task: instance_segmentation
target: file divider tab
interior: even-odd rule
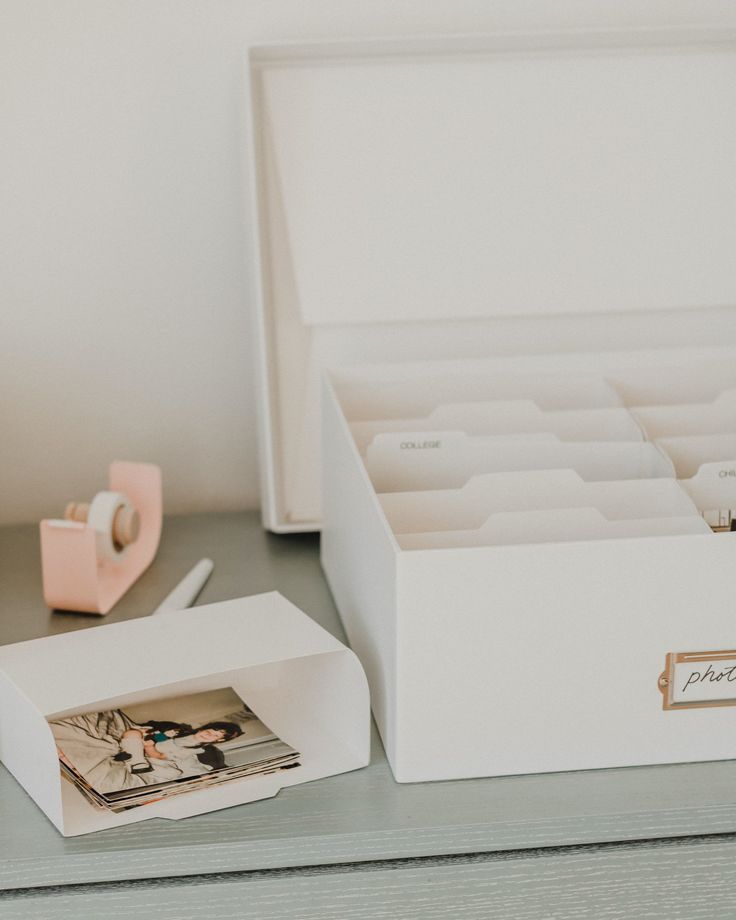
[[[460,432],[416,432],[408,434],[378,434],[366,451],[365,466],[377,492],[408,491],[414,489],[436,489],[460,487],[478,473],[523,470],[575,469],[585,480],[613,480],[658,477],[674,478],[674,468],[670,460],[650,442],[560,442],[552,437],[542,435],[473,437]]]
[[[628,410],[623,408],[543,410],[532,400],[521,399],[517,400],[459,403],[447,403],[439,406],[428,415],[420,418],[396,419],[357,422],[351,423],[351,432],[362,453],[378,434],[391,432],[460,430],[469,435],[493,435],[506,436],[532,434],[550,434],[563,441],[643,441],[644,435],[642,427]]]
[[[726,434],[736,430],[736,387],[722,391],[712,402],[633,407],[631,411],[641,424],[648,438],[655,439],[677,436],[720,434]]]
[[[403,550],[457,547],[461,546],[501,546],[647,537],[656,537],[701,534],[710,534],[710,529],[702,517],[696,514],[682,516],[609,520],[596,508],[578,508],[515,512],[504,512],[490,516],[482,526],[473,530],[402,534],[397,537],[399,544]]]
[[[503,512],[590,507],[598,508],[609,520],[698,514],[698,510],[689,494],[677,481],[664,478],[614,481],[586,482],[572,469],[477,474],[459,489],[383,493],[378,497],[394,533],[470,529],[481,526],[488,515]]]

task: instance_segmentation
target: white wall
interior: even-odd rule
[[[627,21],[665,8],[672,25],[691,16],[693,5],[681,0],[409,0],[0,0],[0,524],[60,514],[67,499],[86,499],[104,484],[106,464],[112,458],[153,460],[163,465],[167,511],[256,507],[258,500],[249,328],[250,285],[253,272],[243,198],[241,145],[243,47],[253,41],[413,33],[437,33]],[[717,22],[729,6],[727,0],[703,0],[702,17]]]

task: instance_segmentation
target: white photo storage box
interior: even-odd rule
[[[736,503],[736,127],[736,17],[724,4],[680,4],[693,21],[677,28],[631,16],[620,29],[595,30],[595,23],[570,31],[251,49],[249,60],[259,248],[264,522],[274,532],[321,529],[324,567],[353,647],[367,670],[375,715],[396,779],[412,781],[729,758],[736,757],[732,708],[736,700],[735,540],[729,513]]]
[[[0,760],[64,836],[75,836],[159,817],[175,820],[274,796],[283,788],[364,767],[370,759],[370,727],[367,685],[359,663],[353,653],[277,592],[268,593],[24,641],[0,648]],[[60,753],[49,722],[87,715],[92,716],[64,735],[74,746],[66,752],[94,786],[114,778],[126,789],[115,754],[123,748],[109,711],[117,709],[130,726],[130,708],[144,706],[145,717],[181,697],[229,688],[255,710],[277,737],[299,750],[299,767],[286,771],[270,770],[221,784],[207,782],[180,795],[169,796],[160,785],[145,784],[161,791],[159,800],[117,811],[97,806],[60,772]],[[192,710],[201,713],[201,702]]]

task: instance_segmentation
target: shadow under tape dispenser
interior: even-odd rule
[[[69,502],[62,520],[41,520],[40,529],[44,600],[52,608],[105,615],[153,561],[159,544],[162,524],[162,488],[160,467],[151,464],[116,461],[109,467],[109,489],[98,493],[89,503]]]

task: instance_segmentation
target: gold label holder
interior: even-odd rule
[[[658,687],[663,696],[663,711],[730,706],[736,706],[736,649],[697,652],[667,653],[665,667],[658,680]]]

